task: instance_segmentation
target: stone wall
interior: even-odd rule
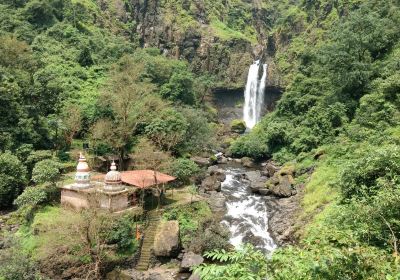
[[[89,204],[87,198],[87,193],[81,191],[69,189],[62,189],[61,192],[61,204],[71,206],[77,209],[88,208]]]

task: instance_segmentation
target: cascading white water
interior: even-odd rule
[[[245,102],[243,110],[243,118],[246,124],[249,129],[253,128],[260,120],[264,101],[265,84],[267,76],[267,64],[263,64],[263,72],[260,80],[258,75],[261,61],[257,60],[250,66],[247,81],[244,95],[245,99]]]
[[[262,197],[251,193],[249,185],[241,181],[237,176],[240,177],[241,171],[233,169],[228,169],[225,181],[222,184],[221,192],[223,193],[226,198],[226,205],[227,211],[222,222],[224,224],[228,227],[231,234],[230,243],[236,247],[238,247],[244,243],[251,243],[266,253],[271,253],[276,247],[276,246],[268,231],[268,225],[267,206]]]

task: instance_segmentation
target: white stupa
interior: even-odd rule
[[[121,174],[117,169],[114,160],[111,165],[110,170],[105,176],[104,183],[104,191],[112,192],[116,191],[120,191],[125,189],[125,187],[122,183]]]
[[[81,153],[80,154],[79,161],[77,167],[77,171],[75,175],[75,182],[73,186],[78,189],[86,189],[91,187],[90,180],[90,169],[87,163],[85,156]]]

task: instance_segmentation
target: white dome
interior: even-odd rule
[[[117,171],[116,165],[114,161],[113,161],[111,165],[110,171],[107,173],[105,177],[104,188],[105,191],[119,191],[125,189],[124,185],[122,185],[121,174],[119,171]]]
[[[120,172],[116,170],[116,165],[114,161],[113,161],[111,165],[110,171],[106,174],[105,179],[105,183],[108,184],[112,184],[121,183],[121,176]]]

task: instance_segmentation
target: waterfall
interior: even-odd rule
[[[263,71],[261,79],[259,79],[259,74],[260,62],[261,61],[257,60],[250,66],[246,85],[245,92],[244,91],[245,102],[243,110],[243,118],[246,124],[249,129],[253,128],[260,120],[263,107],[264,99],[265,84],[267,75],[267,64],[263,64]]]

